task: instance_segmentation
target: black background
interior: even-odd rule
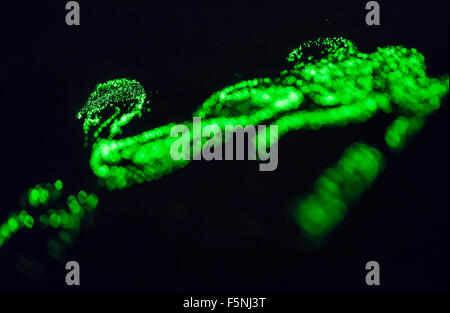
[[[23,1],[1,6],[1,135],[1,222],[17,207],[21,196],[31,185],[63,179],[65,189],[74,192],[83,189],[99,193],[100,203],[94,227],[84,229],[67,256],[81,264],[81,287],[66,287],[64,263],[53,260],[43,252],[49,236],[46,232],[32,231],[19,233],[0,250],[0,291],[50,291],[239,292],[362,291],[448,291],[449,237],[448,99],[444,99],[442,109],[428,119],[427,125],[399,155],[387,151],[383,141],[385,128],[392,118],[380,116],[360,125],[289,134],[279,142],[279,168],[273,172],[259,172],[257,163],[248,161],[222,162],[198,161],[156,182],[144,183],[126,190],[109,192],[98,188],[88,163],[90,152],[84,148],[81,125],[75,116],[97,83],[120,77],[136,78],[151,94],[152,109],[128,131],[135,133],[172,121],[185,121],[212,92],[242,80],[278,74],[284,67],[287,54],[302,42],[322,36],[343,36],[353,40],[364,53],[389,44],[418,48],[425,56],[430,76],[448,73],[448,1],[381,1],[381,27],[365,25],[365,1],[325,1],[281,3],[210,3],[206,5],[113,0],[100,2],[81,1],[81,27],[65,25],[65,1]],[[325,167],[332,165],[347,147],[356,140],[366,141],[386,153],[386,169],[373,186],[352,209],[345,220],[319,249],[304,247],[288,209],[290,201],[311,189],[314,181]],[[28,278],[15,269],[17,258],[21,255],[38,260],[45,273],[39,280]],[[380,262],[382,287],[365,286],[365,263],[371,260]]]

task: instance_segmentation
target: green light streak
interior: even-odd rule
[[[298,204],[294,207],[294,215],[296,223],[303,229],[307,238],[318,242],[334,229],[345,216],[348,210],[348,206],[357,200],[365,190],[369,189],[375,179],[383,168],[383,156],[378,150],[365,144],[357,143],[346,149],[343,155],[336,165],[326,170],[318,179],[315,183],[313,194],[305,196],[297,200]]]

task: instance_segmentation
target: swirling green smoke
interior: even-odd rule
[[[278,125],[278,133],[280,137],[291,131],[306,129],[318,130],[324,127],[344,127],[350,123],[362,123],[378,114],[392,115],[395,119],[386,131],[385,140],[391,150],[400,151],[411,136],[422,128],[427,116],[439,109],[441,98],[448,94],[449,84],[448,75],[435,79],[427,76],[424,56],[415,49],[410,49],[400,46],[387,46],[370,53],[360,52],[355,44],[346,39],[333,37],[306,42],[290,53],[287,59],[291,65],[276,77],[264,77],[243,81],[213,93],[192,116],[202,118],[202,128],[215,124],[219,126]],[[170,147],[178,138],[169,136],[174,123],[164,125],[131,137],[118,138],[123,127],[144,110],[146,96],[143,88],[136,80],[116,79],[98,86],[78,115],[82,120],[87,143],[93,143],[90,165],[100,184],[110,190],[127,188],[145,181],[151,181],[189,164],[187,160],[176,161],[171,158]],[[358,199],[364,190],[368,189],[383,167],[383,157],[377,149],[361,143],[357,143],[345,150],[343,157],[317,180],[313,194],[299,198],[294,209],[296,222],[310,238],[319,239],[329,233],[344,217],[350,204]],[[258,134],[254,144],[263,144],[269,134]],[[201,144],[201,134],[194,134],[190,140],[192,145]],[[0,246],[7,238],[2,230],[0,234]],[[8,222],[1,229],[17,228]],[[184,123],[192,130],[192,122],[188,121]]]

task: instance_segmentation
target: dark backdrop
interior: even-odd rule
[[[223,162],[192,162],[189,166],[155,182],[145,183],[126,190],[111,192],[99,190],[100,203],[94,227],[83,230],[67,257],[81,264],[81,286],[77,289],[66,287],[64,263],[54,261],[44,253],[45,232],[21,232],[0,250],[0,291],[139,291],[162,292],[252,291],[256,292],[337,291],[423,291],[448,290],[449,238],[448,100],[444,100],[442,109],[428,119],[427,125],[399,155],[390,154],[383,144],[384,130],[390,121],[378,117],[364,124],[320,131],[291,133],[280,141],[279,166],[275,172],[259,172],[256,163],[247,161]],[[448,1],[381,1],[381,27],[365,25],[365,1],[330,1],[257,3],[192,5],[163,2],[159,4],[141,1],[81,1],[81,26],[68,27],[65,23],[65,1],[19,1],[1,5],[1,105],[1,195],[0,218],[3,222],[9,212],[17,208],[21,194],[34,184],[62,179],[66,189],[73,192],[94,186],[95,180],[88,165],[89,151],[83,148],[81,124],[74,118],[97,83],[120,77],[136,78],[152,95],[152,109],[132,129],[135,133],[172,121],[184,121],[212,92],[241,80],[278,74],[285,65],[285,56],[302,42],[319,36],[338,35],[352,39],[365,53],[387,44],[412,46],[424,53],[431,77],[448,72]],[[290,200],[312,189],[313,182],[324,168],[333,164],[354,140],[364,140],[387,153],[387,169],[320,249],[302,248],[297,229],[287,209]],[[22,255],[37,258],[45,272],[40,280],[29,279],[16,270],[17,258]],[[370,259],[380,262],[382,287],[375,289],[364,286],[365,265]]]

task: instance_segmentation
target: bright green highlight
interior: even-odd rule
[[[341,158],[336,165],[326,170],[318,179],[315,183],[313,194],[307,196],[299,199],[294,211],[295,221],[305,232],[309,239],[320,240],[337,226],[347,213],[349,204],[357,200],[364,191],[368,189],[383,168],[383,158],[381,153],[376,149],[365,144],[360,143],[356,143],[346,150]]]
[[[34,218],[30,215],[29,215],[27,211],[23,210],[18,214],[11,214],[7,221],[0,225],[0,247],[14,234],[18,232],[21,228],[32,228],[34,224]]]
[[[40,206],[45,206],[54,201],[61,195],[62,191],[62,183],[59,179],[55,184],[48,184],[50,183],[39,185],[38,183],[34,188],[29,188],[27,192],[28,198],[28,202],[32,207],[36,208]]]
[[[61,180],[57,180],[55,183],[55,189],[58,190],[62,190],[63,186],[63,182]]]
[[[137,80],[117,79],[96,86],[96,90],[90,95],[86,105],[80,111],[77,116],[78,119],[83,119],[83,129],[85,133],[85,141],[86,145],[90,136],[95,140],[99,137],[106,138],[112,138],[121,133],[121,128],[128,123],[136,116],[141,116],[146,96],[145,90]]]

